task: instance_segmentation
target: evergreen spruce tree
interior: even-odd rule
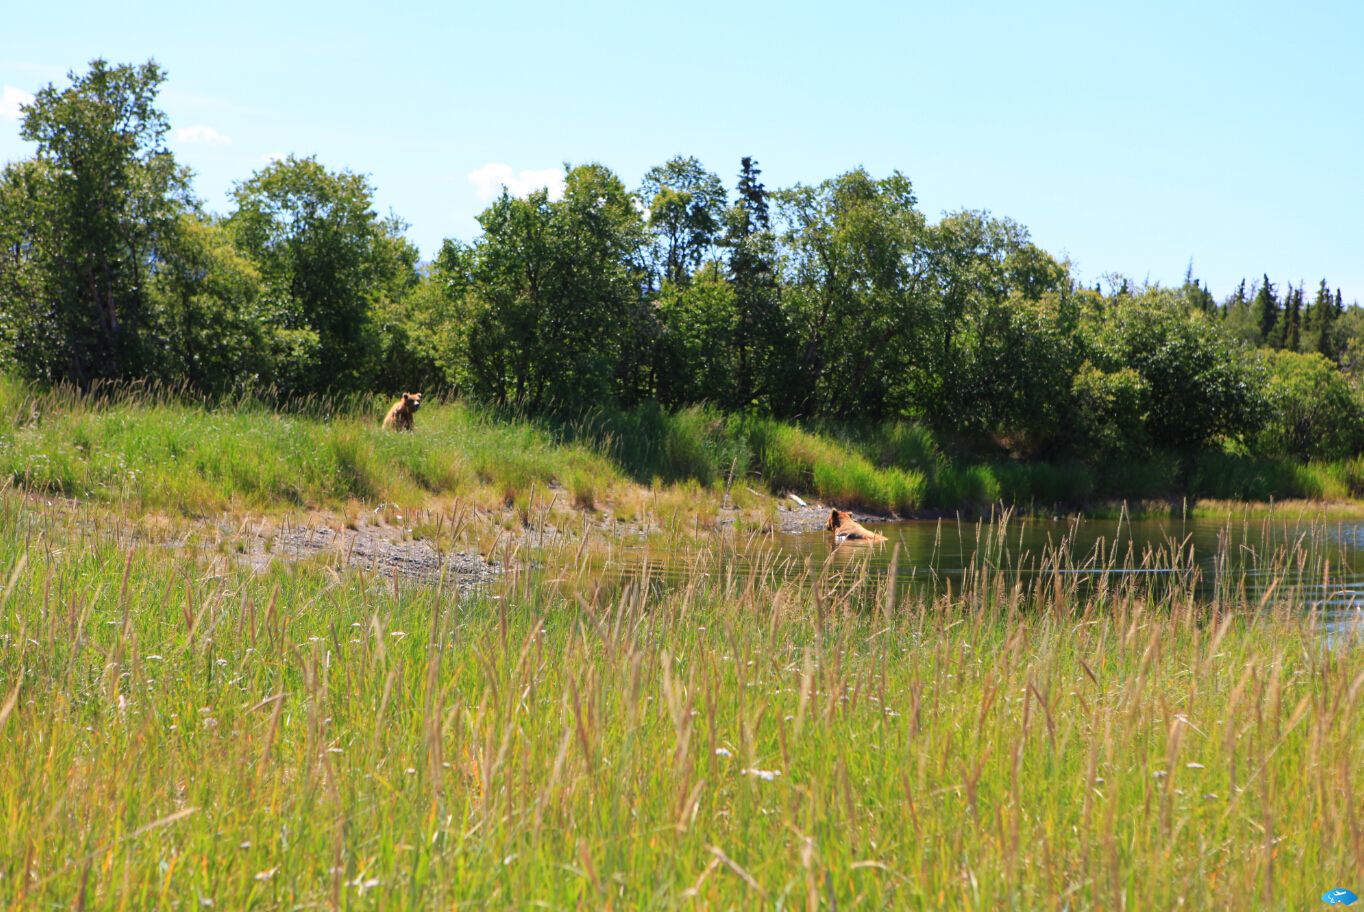
[[[1196,280],[1195,285],[1197,292],[1197,301],[1199,308],[1204,312],[1210,314],[1216,312],[1216,301],[1206,284],[1199,284]]]
[[[1276,296],[1274,286],[1265,274],[1255,297],[1253,308],[1261,343],[1265,345],[1274,345],[1276,341],[1274,333],[1279,321],[1279,303]]]
[[[1304,326],[1305,349],[1316,351],[1328,357],[1332,357],[1331,335],[1334,322],[1333,315],[1334,306],[1331,293],[1326,280],[1322,279],[1313,302],[1307,309]]]
[[[741,162],[736,202],[731,211],[729,228],[725,242],[730,249],[730,279],[734,288],[737,317],[735,407],[747,408],[760,400],[771,406],[776,385],[772,374],[777,362],[774,356],[780,342],[781,326],[767,190],[759,179],[761,172],[754,158],[744,157]]]
[[[1229,315],[1234,313],[1238,314],[1244,311],[1248,307],[1249,301],[1247,295],[1245,279],[1243,277],[1236,290],[1227,301],[1224,307],[1224,315]]]
[[[1193,277],[1191,259],[1186,270],[1183,290],[1191,307],[1206,313],[1212,313],[1216,308],[1216,302],[1209,290],[1197,279]]]
[[[1285,314],[1283,324],[1283,335],[1281,347],[1286,350],[1297,352],[1301,347],[1301,330],[1302,318],[1303,290],[1301,286],[1295,289],[1290,284],[1285,299]]]
[[[1319,286],[1317,294],[1311,302],[1305,303],[1302,316],[1302,334],[1304,339],[1314,339],[1314,335],[1318,327],[1320,314],[1321,290]],[[1309,343],[1305,346],[1310,349],[1315,347]],[[1323,279],[1322,285],[1326,284]]]

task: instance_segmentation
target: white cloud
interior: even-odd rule
[[[180,142],[188,144],[222,146],[231,144],[231,138],[210,126],[202,125],[195,125],[176,129],[174,136]]]
[[[564,187],[564,174],[561,168],[515,170],[508,164],[491,162],[468,174],[468,179],[474,186],[480,198],[484,200],[491,200],[497,197],[505,187],[512,196],[523,197],[538,189],[547,188],[551,199],[561,198]]]
[[[15,121],[19,120],[21,115],[20,106],[30,104],[35,100],[33,95],[17,87],[5,84],[0,91],[0,120],[10,120]]]

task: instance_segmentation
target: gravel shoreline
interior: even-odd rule
[[[406,538],[404,530],[386,525],[364,525],[357,528],[287,524],[271,533],[252,534],[248,548],[240,555],[254,570],[263,571],[276,559],[297,560],[332,553],[345,565],[400,578],[429,583],[444,582],[465,592],[485,585],[502,574],[502,569],[476,553],[464,551],[438,551],[428,541]]]

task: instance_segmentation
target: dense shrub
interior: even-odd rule
[[[1364,406],[1357,391],[1351,388],[1343,374],[1322,355],[1276,351],[1267,353],[1268,377],[1265,393],[1268,406],[1268,419],[1256,438],[1256,451],[1266,454],[1304,459],[1338,459],[1358,453],[1364,442]]]

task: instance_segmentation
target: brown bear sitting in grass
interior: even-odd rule
[[[874,542],[881,542],[886,540],[885,536],[865,528],[852,517],[851,513],[834,508],[831,512],[825,528],[834,533],[836,542],[851,541]]]
[[[390,409],[383,420],[382,426],[386,429],[401,431],[413,431],[413,416],[420,407],[422,393],[405,393]]]

